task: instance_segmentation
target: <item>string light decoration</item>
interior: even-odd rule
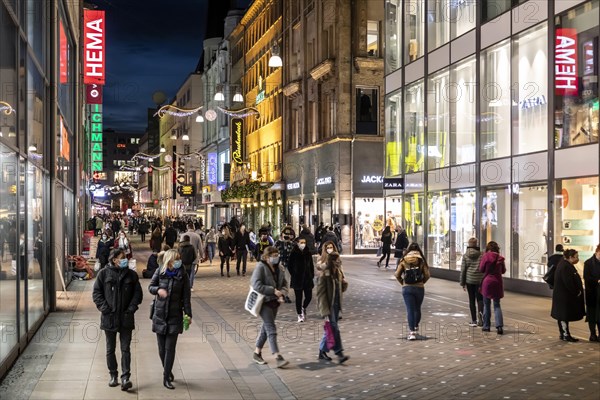
[[[192,159],[194,157],[201,159],[205,157],[200,153],[200,150],[198,150],[190,153],[180,153],[174,152],[174,155],[181,159],[188,160]]]
[[[156,158],[158,158],[164,154],[162,153],[157,154],[153,155],[144,153],[139,152],[141,153],[136,153],[132,158],[131,160],[134,161],[143,160],[148,161],[152,161]]]
[[[9,115],[13,113],[16,113],[15,109],[8,103],[3,101],[0,101],[0,112],[4,112],[7,115]]]
[[[260,119],[260,114],[259,110],[254,107],[249,107],[238,110],[231,110],[220,107],[217,107],[217,109],[227,115],[232,117],[243,118],[250,116],[255,115],[257,120]]]
[[[216,120],[217,116],[217,114],[214,110],[210,109],[205,112],[205,117],[208,121],[212,121]]]
[[[186,108],[182,108],[169,104],[168,104],[161,107],[154,115],[162,118],[166,114],[177,117],[185,117],[190,116],[199,111],[204,107],[202,106],[190,109]]]

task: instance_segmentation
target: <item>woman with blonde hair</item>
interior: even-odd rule
[[[320,276],[321,272],[326,268],[328,260],[330,254],[336,253],[339,254],[336,244],[332,241],[325,241],[322,246],[321,254],[316,264],[317,276]]]
[[[188,316],[190,323],[192,319],[190,282],[186,272],[182,265],[179,254],[176,250],[168,250],[158,255],[159,270],[153,276],[149,286],[150,293],[156,296],[152,321],[152,330],[156,333],[159,353],[163,367],[163,385],[169,389],[174,389],[172,382],[174,378],[172,371],[175,358],[175,350],[178,337],[183,331],[183,324],[184,314]]]

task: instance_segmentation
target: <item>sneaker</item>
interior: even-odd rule
[[[377,263],[377,267],[380,268],[381,264],[379,260]]]
[[[471,321],[468,325],[471,327],[477,327],[478,325],[479,324],[475,321]]]
[[[416,332],[412,331],[409,334],[407,339],[410,340],[414,340],[418,339],[416,337]]]
[[[277,368],[281,368],[289,364],[289,361],[285,360],[281,355],[278,355],[276,358],[277,364]]]
[[[305,322],[304,316],[302,314],[298,314],[298,321],[296,322],[300,323]]]
[[[262,357],[261,353],[256,354],[258,353],[253,352],[253,359],[257,364],[262,365],[266,364],[266,363]]]

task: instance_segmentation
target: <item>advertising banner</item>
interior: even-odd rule
[[[238,165],[243,164],[244,144],[244,123],[243,119],[239,118],[233,118],[231,121],[231,138],[232,148],[231,152],[232,156],[232,160]]]
[[[577,96],[579,91],[578,82],[577,47],[577,30],[573,28],[557,28],[555,42],[555,91],[556,95],[565,96]]]

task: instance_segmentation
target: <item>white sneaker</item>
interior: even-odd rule
[[[416,340],[416,332],[411,331],[408,336],[408,340]]]
[[[473,321],[469,323],[469,326],[472,327],[477,327],[478,325],[476,321]]]
[[[297,321],[298,323],[305,322],[304,316],[302,314],[298,314],[298,321]]]

